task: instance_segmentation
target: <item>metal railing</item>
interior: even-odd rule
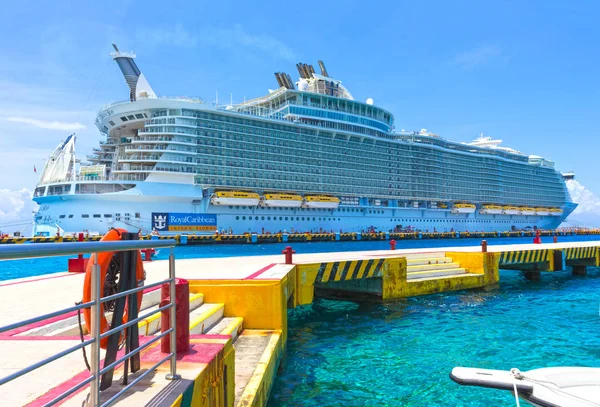
[[[90,242],[46,244],[32,244],[0,246],[0,260],[12,260],[29,258],[74,255],[82,253],[93,253],[89,261],[93,261],[91,280],[91,301],[1,327],[0,334],[15,329],[72,312],[87,308],[91,309],[91,326],[89,330],[91,338],[4,377],[0,378],[0,386],[85,347],[89,345],[91,349],[90,377],[84,380],[56,397],[45,405],[54,405],[90,383],[90,395],[87,405],[95,407],[111,405],[130,389],[165,362],[170,360],[170,373],[166,376],[168,380],[179,379],[176,368],[176,337],[175,268],[174,248],[176,240],[170,240]],[[169,259],[169,278],[147,285],[141,286],[115,294],[102,297],[101,272],[96,253],[139,250],[149,248],[171,248]],[[170,299],[169,303],[101,334],[100,326],[103,313],[101,308],[105,302],[133,294],[148,288],[158,287],[167,282],[170,287]],[[166,310],[170,312],[171,327],[102,369],[101,367],[100,341],[129,327],[136,324],[154,314]],[[138,376],[126,386],[104,403],[100,403],[100,380],[103,375],[143,350],[155,343],[167,335],[170,335],[170,353]]]

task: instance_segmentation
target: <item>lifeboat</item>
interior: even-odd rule
[[[320,195],[307,195],[304,199],[302,206],[306,208],[313,208],[332,209],[336,209],[339,205],[340,201],[339,198],[335,197]]]
[[[563,210],[559,208],[550,208],[549,210],[549,214],[552,216],[561,216],[563,214]]]
[[[477,207],[473,204],[467,203],[458,203],[453,205],[451,212],[455,214],[467,214],[474,213]]]
[[[300,207],[302,204],[302,198],[300,195],[292,194],[272,193],[268,193],[263,196],[260,201],[260,205],[263,207]]]
[[[236,205],[253,206],[257,206],[260,200],[260,196],[256,193],[252,192],[240,191],[216,191],[211,198],[211,204],[216,205]]]
[[[502,214],[503,212],[503,207],[496,205],[483,205],[479,212],[482,214]]]
[[[520,207],[521,214],[524,215],[535,215],[536,211],[535,208],[527,207]]]
[[[503,213],[507,215],[517,215],[521,214],[521,211],[519,207],[513,206],[504,206],[503,209]]]
[[[536,212],[537,215],[542,216],[546,216],[550,213],[548,208],[544,208],[538,207],[540,208],[535,208]]]
[[[448,205],[444,203],[441,203],[437,205],[437,208],[440,209],[447,209],[448,207]]]

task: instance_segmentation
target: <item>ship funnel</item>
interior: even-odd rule
[[[121,52],[114,43],[112,45],[116,52],[110,53],[111,56],[117,63],[130,89],[130,101],[135,101],[141,98],[156,98],[156,95],[151,87],[137,66],[134,60],[136,56],[133,52]]]
[[[285,87],[285,85],[282,80],[281,78],[281,74],[277,72],[274,73],[274,74],[276,78],[277,82],[280,88],[281,87]]]
[[[324,61],[319,60],[318,63],[319,66],[321,71],[322,76],[329,77],[328,73],[323,62]]]

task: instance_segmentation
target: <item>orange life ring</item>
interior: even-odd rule
[[[97,262],[100,268],[101,287],[105,286],[107,272],[113,257],[117,252],[104,252],[93,254],[88,262],[85,276],[82,302],[86,303],[92,300],[91,284],[92,270],[94,263],[94,256],[97,256]],[[140,250],[137,251],[136,272],[136,279],[138,282],[138,287],[142,285],[145,279],[143,265]],[[123,229],[110,229],[99,241],[110,241],[121,240],[122,233],[128,232]],[[103,305],[102,310],[102,315],[100,319],[100,332],[103,333],[110,329],[110,324],[104,313],[105,308]],[[84,308],[83,311],[85,322],[89,332],[91,332],[91,308]],[[137,305],[139,313],[143,295],[143,290],[137,293]],[[100,347],[106,350],[108,343],[108,337],[100,340]],[[128,322],[127,311],[128,307],[126,303],[123,319],[123,323]],[[102,295],[104,297],[104,289],[101,288]],[[124,334],[121,333],[121,340]]]

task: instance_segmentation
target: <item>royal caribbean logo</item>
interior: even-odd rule
[[[152,228],[161,231],[217,231],[217,214],[178,213],[152,213]]]
[[[152,213],[152,227],[153,231],[155,229],[159,231],[164,231],[168,230],[168,214],[166,213]]]

